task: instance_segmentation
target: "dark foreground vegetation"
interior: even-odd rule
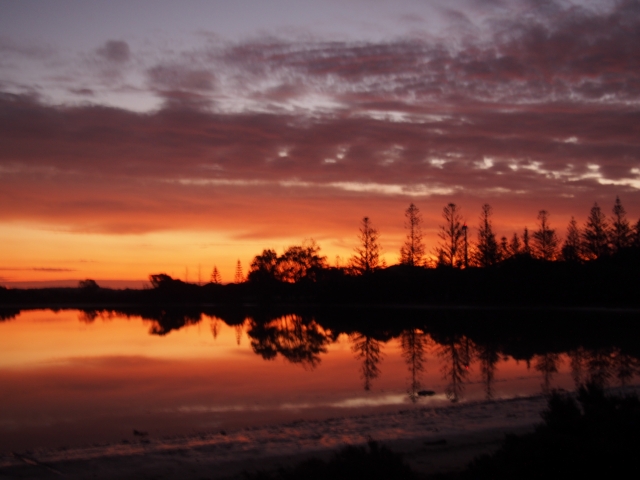
[[[591,384],[578,389],[577,401],[572,396],[555,393],[550,396],[547,410],[542,413],[544,422],[532,434],[521,436],[508,436],[499,451],[490,456],[484,456],[474,460],[462,474],[443,477],[453,479],[502,479],[583,478],[638,478],[640,471],[637,455],[640,445],[640,401],[637,395],[619,396],[606,396],[601,388]]]
[[[312,480],[360,480],[413,479],[419,477],[403,461],[402,456],[381,445],[374,441],[370,441],[366,447],[348,446],[336,452],[331,460],[325,461],[316,458],[305,461],[290,469],[281,468],[276,473],[261,472],[245,475],[246,480],[295,480],[299,479]]]
[[[550,395],[547,408],[542,414],[544,422],[532,433],[524,435],[508,435],[497,452],[477,458],[461,471],[425,477],[413,472],[400,455],[372,441],[365,447],[349,446],[339,451],[327,462],[317,459],[308,460],[292,468],[270,473],[246,474],[247,480],[348,479],[368,479],[373,480],[427,478],[443,480],[494,479],[619,478],[636,478],[640,473],[640,464],[637,460],[637,453],[640,446],[640,401],[636,395],[620,396],[608,396],[597,386],[590,384],[580,388],[576,399],[572,395],[555,392]]]

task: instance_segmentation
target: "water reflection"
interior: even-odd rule
[[[385,353],[391,359],[403,360],[405,400],[415,403],[420,401],[425,376],[430,375],[428,388],[439,388],[452,403],[462,400],[470,383],[480,384],[486,400],[500,397],[501,392],[496,390],[496,378],[505,376],[500,371],[510,359],[524,360],[541,377],[540,390],[547,394],[557,387],[556,378],[564,363],[576,387],[588,382],[603,386],[630,384],[640,372],[638,312],[616,313],[608,312],[589,317],[580,331],[563,327],[555,328],[553,340],[548,336],[549,325],[527,320],[526,315],[496,312],[444,310],[432,312],[428,317],[423,312],[407,310],[399,317],[398,312],[345,310],[329,310],[294,312],[190,306],[159,307],[149,306],[129,309],[86,309],[77,311],[78,320],[87,325],[119,317],[150,322],[150,335],[166,336],[173,332],[208,320],[212,338],[217,340],[221,329],[229,327],[233,330],[236,345],[241,346],[244,338],[248,339],[251,350],[265,360],[272,360],[278,357],[307,370],[317,369],[330,346],[336,343],[341,335],[348,339],[353,359],[357,361],[362,388],[367,392],[375,389],[383,372]],[[0,320],[13,320],[21,311],[2,309],[0,313]],[[441,385],[434,386],[434,372],[440,372]],[[428,361],[434,362],[434,366],[427,371]]]
[[[330,338],[315,320],[294,314],[287,314],[268,321],[262,321],[250,320],[247,334],[250,339],[253,351],[267,360],[272,360],[279,354],[290,362],[300,364],[307,369],[314,369],[320,362],[320,354],[326,353]]]
[[[541,355],[536,355],[534,358],[534,368],[542,374],[543,380],[542,385],[541,383],[543,393],[548,394],[551,392],[551,382],[554,374],[558,372],[558,368],[560,361],[559,354],[552,352],[548,352]]]
[[[447,398],[454,403],[458,402],[463,396],[466,382],[470,372],[471,352],[472,345],[469,339],[465,337],[452,336],[447,339],[440,345],[438,355],[442,362],[441,368],[443,379],[448,382],[445,391]]]
[[[409,372],[409,383],[408,392],[409,398],[413,403],[417,402],[419,396],[418,392],[422,389],[421,376],[425,370],[426,352],[429,345],[428,337],[420,330],[413,327],[402,332],[401,337],[401,341],[402,355],[407,365]]]
[[[500,359],[500,355],[496,346],[492,343],[485,344],[476,346],[476,356],[479,362],[480,371],[485,393],[485,398],[489,400],[493,399],[495,395],[494,388],[495,377],[497,368],[497,364]]]
[[[382,360],[381,343],[380,341],[366,334],[355,333],[350,336],[350,340],[352,343],[352,351],[356,354],[355,358],[362,361],[361,372],[361,377],[364,382],[364,390],[371,391],[372,381],[380,376],[380,370],[379,365]]]

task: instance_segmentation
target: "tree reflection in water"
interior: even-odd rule
[[[554,374],[558,372],[558,366],[561,362],[559,354],[550,352],[545,354],[534,356],[534,368],[543,374],[542,390],[544,394],[549,394],[551,391],[551,381]]]
[[[585,365],[587,357],[587,351],[582,347],[578,347],[578,348],[567,353],[570,360],[571,375],[574,382],[575,388],[578,389],[584,382],[584,375]]]
[[[424,365],[426,361],[425,355],[428,344],[428,337],[420,330],[414,328],[403,331],[401,335],[401,343],[402,355],[408,367],[410,378],[410,383],[408,389],[409,398],[414,404],[418,398],[418,392],[421,388],[420,376],[424,371]]]
[[[380,341],[368,335],[359,333],[349,335],[352,343],[352,350],[356,355],[356,359],[362,360],[361,377],[364,381],[364,389],[368,392],[371,388],[371,382],[380,375],[380,370],[378,366],[382,359],[382,355],[380,347]]]
[[[472,344],[467,337],[461,337],[453,336],[446,339],[440,346],[438,354],[442,362],[442,369],[443,379],[448,382],[445,391],[446,396],[451,402],[456,403],[463,397],[464,389],[464,383],[469,374]]]
[[[306,320],[300,315],[291,314],[282,316],[266,322],[250,320],[247,334],[251,340],[251,346],[255,353],[268,360],[274,359],[279,353],[290,362],[300,364],[305,368],[314,369],[320,362],[320,353],[327,353],[327,346],[331,340],[329,334],[313,320]]]
[[[485,396],[487,400],[492,400],[494,397],[494,389],[493,384],[495,379],[496,365],[500,359],[500,355],[494,345],[490,344],[485,344],[483,345],[476,345],[476,356],[479,362],[480,367],[480,371],[485,392]]]

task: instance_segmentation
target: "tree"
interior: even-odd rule
[[[575,219],[573,216],[567,228],[567,233],[566,238],[561,250],[562,257],[565,261],[575,263],[581,261],[581,255],[580,251],[581,247],[580,238],[580,233]]]
[[[78,288],[87,291],[96,291],[100,289],[100,288],[96,281],[91,279],[85,279],[78,282]]]
[[[400,251],[400,263],[412,266],[417,266],[422,265],[425,249],[422,239],[422,233],[421,228],[422,218],[418,208],[412,202],[405,212],[405,227],[408,231],[406,240]]]
[[[484,204],[482,207],[482,212],[480,218],[480,225],[478,229],[478,243],[476,247],[477,251],[477,263],[482,267],[487,267],[498,263],[499,257],[498,244],[494,233],[492,229],[491,217],[493,213],[492,208],[489,204]]]
[[[532,252],[531,253],[530,241],[529,232],[527,227],[524,228],[523,237],[523,243],[522,254],[527,256],[531,256]]]
[[[214,267],[211,276],[211,283],[217,284],[221,284],[221,276],[217,268],[218,267],[214,265]]]
[[[501,239],[499,249],[499,257],[501,261],[503,261],[510,257],[510,251],[508,241],[506,236],[502,236]]]
[[[558,244],[558,239],[556,235],[555,230],[550,228],[548,219],[549,213],[545,210],[541,210],[538,214],[539,228],[533,234],[534,247],[536,255],[540,258],[549,261],[554,260],[557,254]]]
[[[294,283],[299,281],[305,278],[315,280],[317,272],[327,267],[326,257],[319,255],[320,248],[313,239],[303,242],[303,246],[291,246],[277,260],[276,270],[278,279],[285,282]]]
[[[584,253],[588,259],[596,259],[601,257],[609,252],[608,239],[608,223],[598,204],[594,202],[594,205],[591,209],[587,222],[582,232],[582,248]]]
[[[516,256],[520,254],[521,252],[521,248],[522,248],[520,240],[517,233],[514,233],[514,234],[511,241],[509,245],[509,248],[511,256]]]
[[[463,229],[463,220],[458,208],[453,202],[444,207],[442,215],[445,222],[440,228],[439,236],[442,240],[438,249],[438,257],[442,259],[444,265],[452,267],[459,267],[462,263]]]
[[[626,217],[626,212],[618,196],[616,198],[613,209],[613,214],[610,235],[610,242],[616,252],[631,245],[632,241],[632,231],[629,222]]]
[[[632,245],[637,248],[640,248],[640,218],[636,224],[635,223],[634,230],[632,236]]]
[[[351,259],[351,266],[358,274],[369,274],[379,267],[380,261],[380,257],[381,248],[379,242],[379,233],[372,225],[368,217],[364,217],[361,224],[359,237],[360,245],[354,249],[356,253]]]
[[[242,262],[238,259],[236,267],[236,270],[234,279],[234,283],[238,284],[244,282],[244,277],[242,268],[241,263]]]
[[[251,281],[258,281],[275,280],[277,273],[277,267],[278,257],[276,252],[271,249],[264,249],[261,255],[256,255],[250,265],[250,269],[248,275],[248,279]]]

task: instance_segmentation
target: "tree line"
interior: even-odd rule
[[[417,206],[412,202],[405,211],[405,223],[406,237],[399,251],[399,264],[413,267],[486,268],[514,259],[532,258],[547,261],[559,261],[575,263],[583,263],[609,256],[627,250],[640,248],[640,220],[632,225],[620,200],[617,196],[611,214],[608,218],[598,204],[594,204],[584,225],[580,227],[574,216],[569,223],[562,243],[556,229],[551,227],[550,214],[547,210],[540,210],[537,216],[537,228],[530,232],[526,226],[521,233],[514,232],[511,238],[497,236],[493,228],[493,208],[488,203],[482,206],[475,240],[470,237],[469,228],[456,203],[449,203],[443,208],[442,219],[438,232],[439,242],[432,251],[435,258],[428,258],[422,230],[423,224],[422,216]],[[316,280],[322,271],[334,268],[351,275],[366,275],[386,266],[381,258],[382,249],[379,232],[369,217],[363,217],[359,229],[358,242],[351,257],[345,266],[330,267],[325,256],[320,255],[320,248],[315,241],[309,240],[300,245],[289,247],[281,256],[270,248],[253,258],[248,277],[249,281],[277,280],[289,283],[296,283],[302,280]]]

